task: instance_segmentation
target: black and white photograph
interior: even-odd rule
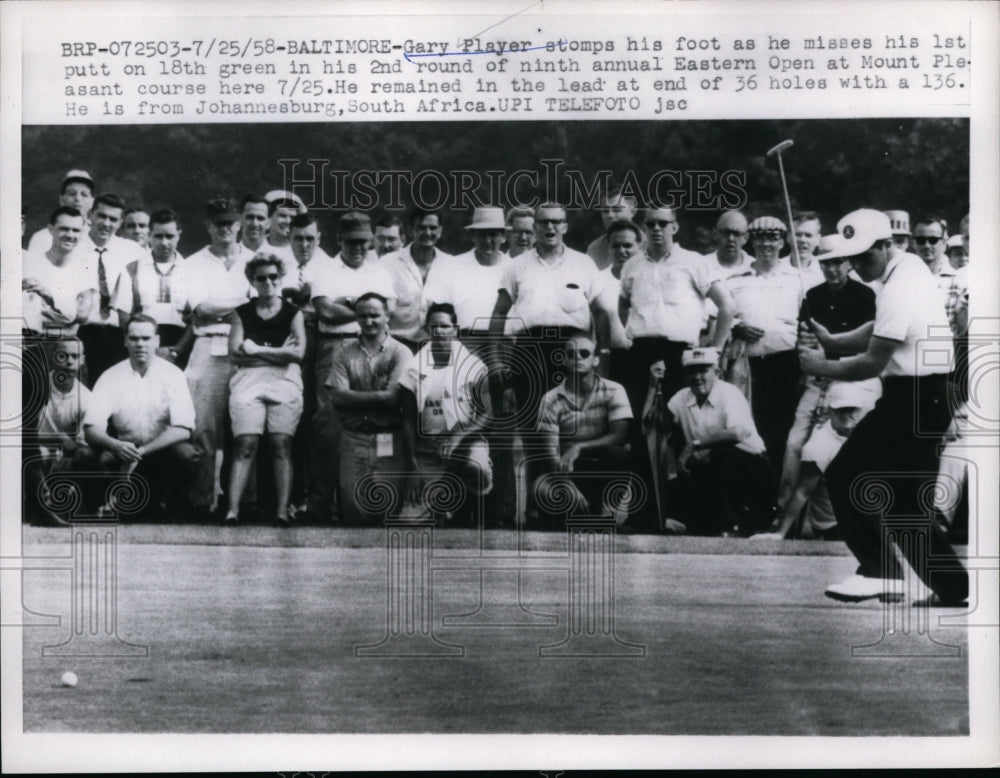
[[[432,3],[410,18],[399,6],[257,5],[152,3],[132,19],[115,3],[4,3],[2,155],[2,468],[4,769],[19,772],[449,769],[640,769],[694,767],[981,767],[997,763],[998,416],[997,66],[1000,4],[879,3],[763,4],[769,20],[726,2],[641,6],[623,13],[605,3],[469,6],[464,17]]]

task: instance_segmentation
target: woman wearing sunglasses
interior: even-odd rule
[[[260,437],[266,430],[274,474],[276,497],[275,521],[280,525],[289,524],[288,507],[292,477],[291,450],[293,437],[303,410],[303,386],[300,367],[305,348],[304,317],[299,309],[282,298],[281,293],[285,272],[282,260],[273,254],[260,253],[247,263],[245,273],[257,294],[255,298],[237,308],[232,315],[229,342],[230,358],[236,369],[230,380],[230,415],[235,442],[229,489],[229,510],[225,519],[227,523],[236,522],[238,506],[250,474]]]

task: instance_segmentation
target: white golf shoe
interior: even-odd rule
[[[903,581],[899,579],[889,579],[866,577],[855,574],[839,583],[828,586],[824,592],[826,596],[839,601],[848,602],[858,602],[869,599],[879,599],[884,602],[896,602],[903,599]]]

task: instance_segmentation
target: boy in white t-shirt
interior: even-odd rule
[[[493,475],[488,443],[482,434],[489,417],[488,373],[485,364],[457,340],[458,327],[455,309],[450,303],[435,303],[430,306],[426,318],[426,328],[432,338],[420,349],[401,381],[403,421],[405,454],[411,475],[407,488],[409,502],[418,503],[425,488],[442,476],[452,475],[460,479],[464,488],[446,484],[446,489],[455,488],[467,497],[487,495],[492,489]]]
[[[38,418],[38,457],[25,464],[25,495],[27,514],[32,524],[60,525],[66,523],[65,519],[52,509],[44,481],[46,476],[57,470],[84,471],[96,466],[96,458],[85,442],[83,434],[83,421],[89,405],[91,394],[79,379],[84,362],[83,347],[79,340],[73,338],[56,342],[52,349],[53,368],[49,374],[48,399]]]

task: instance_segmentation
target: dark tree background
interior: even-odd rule
[[[219,194],[235,197],[284,187],[282,159],[327,159],[326,204],[335,200],[336,182],[328,171],[384,171],[533,170],[544,183],[543,159],[562,161],[565,170],[576,170],[588,184],[601,169],[611,171],[611,181],[620,182],[629,170],[643,186],[656,171],[744,171],[747,217],[770,214],[786,219],[776,160],[765,157],[766,150],[787,137],[796,144],[783,156],[793,207],[818,211],[824,219],[824,232],[832,232],[840,215],[859,207],[908,209],[912,217],[926,211],[940,213],[955,227],[969,209],[969,123],[967,119],[634,122],[624,121],[163,125],[107,126],[26,126],[22,133],[23,203],[30,233],[43,226],[56,201],[61,178],[70,168],[86,168],[96,179],[99,192],[118,192],[130,203],[152,208],[171,207],[180,214],[184,231],[180,248],[185,256],[208,242],[202,221],[204,201]],[[581,249],[600,231],[600,219],[591,209],[571,212],[567,243]],[[470,216],[468,208],[446,214],[442,248],[456,253],[470,247],[462,228]],[[720,209],[681,209],[680,243],[691,247],[694,228],[713,225]],[[336,252],[336,219],[344,209],[321,206],[320,221],[325,249]],[[547,196],[524,185],[520,194]],[[309,166],[302,164],[297,175],[310,176]],[[410,205],[409,192],[403,187],[403,205]],[[437,191],[431,181],[425,190],[429,197]]]

